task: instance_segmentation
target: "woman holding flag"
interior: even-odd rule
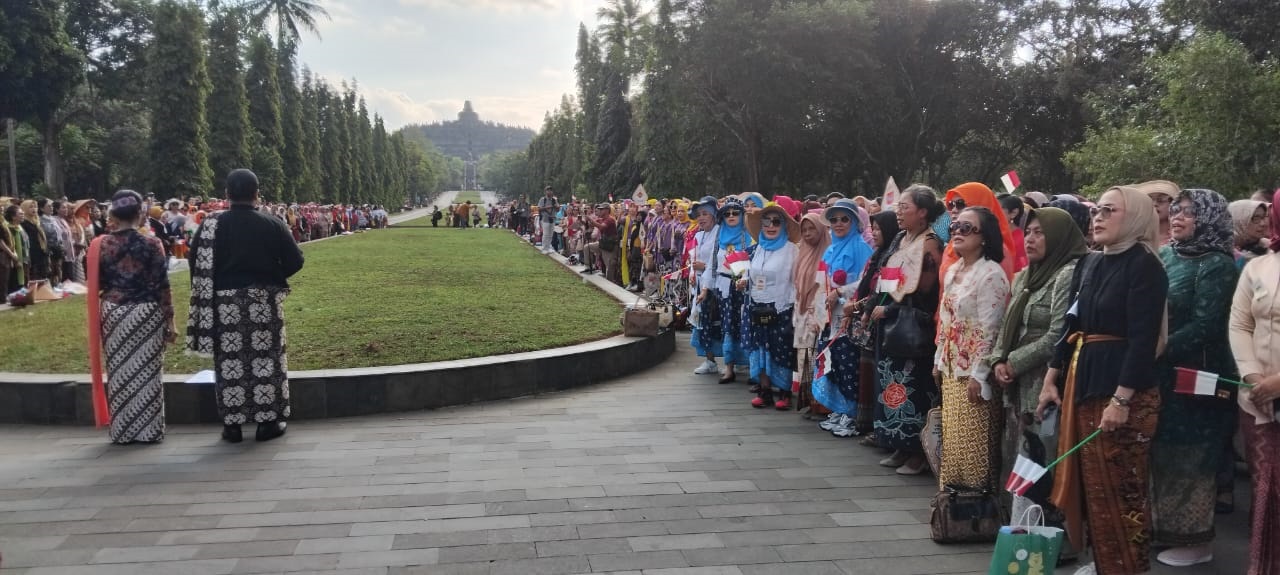
[[[709,260],[699,283],[703,290],[697,299],[700,304],[708,297],[717,297],[722,331],[722,352],[725,364],[725,369],[719,382],[725,384],[736,380],[734,365],[749,365],[749,359],[745,350],[744,309],[745,293],[734,284],[737,275],[726,260],[749,256],[754,246],[745,226],[745,210],[742,202],[735,197],[729,197],[717,210],[718,223],[713,239],[713,262]]]
[[[850,199],[837,199],[825,211],[823,216],[829,223],[831,231],[831,243],[824,253],[820,268],[825,271],[826,284],[824,297],[829,321],[828,337],[818,342],[813,386],[814,399],[832,411],[832,415],[818,426],[838,437],[852,437],[858,435],[856,423],[858,392],[858,366],[860,351],[848,335],[843,317],[843,305],[855,295],[859,277],[873,249],[863,240],[858,217],[859,207]]]
[[[870,215],[873,252],[861,274],[856,293],[857,300],[845,306],[849,316],[861,315],[862,328],[867,333],[861,347],[859,365],[859,381],[868,383],[859,386],[858,408],[856,420],[857,430],[869,434],[860,441],[864,446],[878,446],[873,432],[877,402],[876,398],[879,394],[875,368],[875,337],[877,332],[871,324],[869,314],[876,302],[870,298],[885,298],[876,292],[881,269],[887,261],[890,246],[900,231],[896,214],[890,211]],[[863,305],[867,301],[872,305]]]
[[[796,368],[793,319],[796,287],[792,275],[798,258],[798,249],[793,240],[800,236],[799,225],[783,207],[775,203],[769,203],[762,209],[748,215],[747,225],[751,235],[758,238],[758,246],[752,257],[747,275],[738,281],[738,288],[749,293],[748,319],[750,336],[746,343],[750,356],[751,377],[760,384],[760,391],[750,404],[756,408],[773,407],[781,411],[790,409],[792,375]]]
[[[894,208],[901,231],[890,246],[888,260],[880,271],[876,302],[870,316],[877,329],[876,370],[879,391],[875,425],[876,440],[881,447],[894,450],[893,454],[879,462],[883,466],[896,467],[899,474],[912,475],[922,473],[928,468],[921,443],[921,435],[927,412],[939,401],[938,388],[933,376],[935,325],[934,319],[939,299],[938,269],[942,258],[942,244],[929,228],[945,210],[933,189],[923,185],[913,185],[904,191]]]
[[[142,196],[133,190],[120,190],[113,195],[109,212],[113,233],[95,238],[90,245],[87,264],[90,361],[95,419],[99,426],[110,424],[110,438],[113,443],[124,444],[136,442],[155,443],[163,440],[165,432],[162,362],[165,345],[176,340],[176,332],[166,256],[161,241],[137,231],[144,219]],[[104,351],[107,382],[103,383],[103,356]]]
[[[1071,334],[1058,344],[1042,389],[1036,415],[1042,419],[1048,405],[1061,405],[1060,453],[1080,443],[1084,444],[1074,456],[1056,465],[1051,502],[1065,513],[1069,539],[1083,542],[1081,499],[1089,525],[1094,562],[1079,569],[1077,575],[1123,575],[1147,572],[1150,568],[1150,439],[1156,431],[1160,401],[1155,360],[1163,339],[1168,280],[1155,248],[1157,222],[1152,199],[1134,187],[1114,187],[1103,194],[1093,212],[1094,239],[1104,252],[1089,254],[1078,263],[1071,290],[1077,295],[1068,313],[1065,333]],[[1066,371],[1064,390],[1059,390],[1060,375]]]
[[[1207,397],[1176,393],[1177,367],[1208,371],[1234,380],[1236,371],[1228,341],[1227,328],[1232,293],[1238,276],[1233,255],[1233,224],[1226,199],[1214,191],[1200,189],[1184,189],[1169,210],[1172,241],[1159,251],[1169,280],[1168,305],[1169,313],[1168,340],[1158,373],[1161,395],[1159,422],[1151,450],[1155,543],[1173,546],[1156,557],[1160,563],[1181,567],[1211,562],[1217,488],[1216,475],[1223,461],[1232,455],[1222,447],[1229,443],[1236,425],[1235,385],[1209,387]]]

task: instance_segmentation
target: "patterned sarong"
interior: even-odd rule
[[[109,432],[112,443],[155,442],[163,441],[165,430],[162,362],[165,345],[164,337],[165,323],[163,311],[159,303],[127,304],[121,305],[103,301],[101,305],[101,322],[104,335],[103,345],[107,372],[106,396],[111,416]]]

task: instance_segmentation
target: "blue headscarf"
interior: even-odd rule
[[[773,239],[769,239],[761,229],[759,240],[758,240],[760,248],[769,251],[776,251],[784,247],[788,242],[788,229],[786,223],[780,227],[778,236]]]
[[[729,198],[719,210],[717,217],[719,224],[719,246],[721,250],[726,250],[730,245],[739,250],[744,250],[753,242],[745,226],[746,217],[745,210],[742,202],[736,198]],[[730,209],[735,209],[740,212],[738,225],[731,227],[725,224],[723,213]]]
[[[828,274],[833,274],[837,270],[844,270],[848,276],[848,282],[853,282],[862,271],[873,250],[865,241],[857,230],[855,226],[850,226],[849,232],[842,238],[835,235],[834,231],[831,232],[831,244],[824,253],[823,262],[827,264]],[[850,212],[850,216],[856,219],[857,215]]]

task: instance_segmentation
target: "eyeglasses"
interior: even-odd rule
[[[723,213],[725,217],[738,217],[743,213],[739,210],[727,210]]]
[[[837,216],[830,219],[831,222],[836,223],[849,223],[853,220],[848,216]]]
[[[1113,216],[1116,210],[1110,206],[1100,206],[1098,207],[1090,207],[1090,213],[1092,218],[1100,220],[1108,220]]]
[[[1196,212],[1194,206],[1190,206],[1181,204],[1175,204],[1170,206],[1169,211],[1169,216],[1171,217],[1180,216],[1192,219],[1196,217]]]
[[[781,218],[773,217],[763,219],[763,223],[765,227],[780,227],[784,221]]]
[[[966,205],[967,205],[964,199],[960,198],[955,199],[947,201],[946,206],[949,211],[957,211],[965,209]]]
[[[1264,222],[1267,220],[1267,216],[1261,215],[1256,215],[1251,218],[1251,223],[1255,224],[1259,224]]]
[[[952,235],[969,236],[981,231],[979,227],[969,222],[955,222],[950,225],[949,229]]]
[[[1164,205],[1173,203],[1174,199],[1168,195],[1162,194],[1158,194],[1152,198],[1153,202],[1156,204]]]

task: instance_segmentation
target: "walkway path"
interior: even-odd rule
[[[890,574],[985,573],[991,545],[938,546],[929,540],[928,505],[935,488],[931,478],[898,476],[875,464],[881,454],[823,433],[792,413],[751,410],[744,385],[716,385],[714,377],[688,374],[695,361],[684,337],[674,358],[638,376],[561,394],[414,414],[293,423],[287,437],[272,443],[221,444],[214,426],[177,426],[159,446],[109,446],[102,430],[60,427],[0,427],[0,543],[7,575],[207,574],[305,572],[356,574],[560,574],[611,572],[635,575]],[[1217,563],[1196,573],[1243,573],[1245,509],[1221,521]],[[1248,500],[1242,483],[1239,502]]]

